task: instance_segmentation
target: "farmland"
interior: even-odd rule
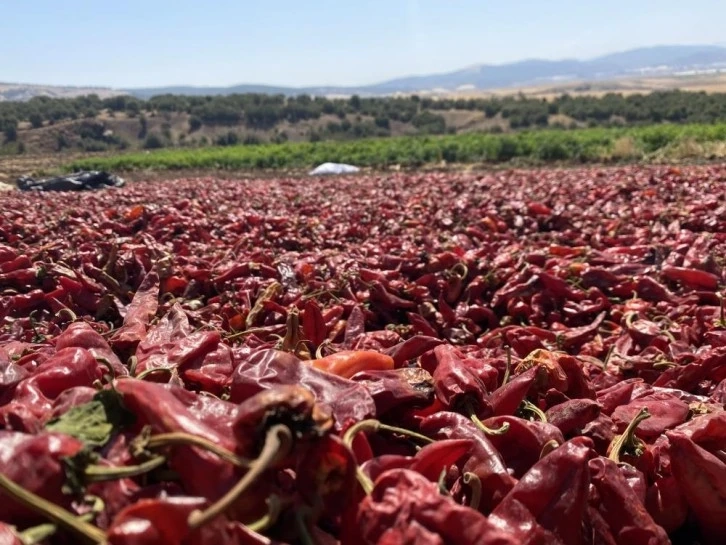
[[[418,171],[308,180],[280,175],[265,179],[184,178],[83,193],[7,193],[0,198],[0,536],[13,545],[40,533],[46,543],[347,544],[419,543],[596,545],[602,543],[719,544],[726,533],[724,430],[726,426],[726,328],[723,297],[726,280],[726,166],[700,165],[555,168],[462,173]],[[430,137],[344,143],[306,143],[192,151],[178,150],[91,160],[76,166],[138,168],[307,166],[320,160],[345,160],[363,165],[427,163],[494,160],[506,141],[526,159],[587,161],[627,138],[635,151],[649,156],[686,142],[706,146],[723,138],[723,125],[643,128]]]
[[[194,149],[174,149],[85,158],[70,163],[68,169],[94,168],[117,170],[160,169],[246,169],[307,168],[326,161],[346,162],[365,167],[383,168],[392,166],[413,167],[435,164],[498,164],[517,161],[527,164],[566,162],[573,163],[718,159],[726,155],[726,123],[681,125],[667,124],[641,127],[580,129],[575,131],[553,130],[522,131],[510,134],[471,133],[459,135],[356,140],[352,142],[289,143],[248,146],[211,147]]]

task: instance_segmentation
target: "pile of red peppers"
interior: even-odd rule
[[[289,178],[233,181],[200,179],[134,184],[122,189],[80,194],[3,194],[0,208],[0,544],[246,545],[481,544],[602,545],[721,544],[726,542],[726,196],[726,166],[660,167],[403,174],[309,180]]]

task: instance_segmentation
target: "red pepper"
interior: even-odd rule
[[[508,472],[501,455],[488,438],[474,425],[470,419],[456,413],[441,411],[424,419],[421,423],[421,432],[435,438],[460,439],[470,439],[473,443],[468,458],[462,466],[462,473],[472,473],[481,481],[482,494],[479,507],[482,512],[489,513],[512,488],[516,481]]]
[[[716,275],[702,270],[670,266],[666,265],[661,268],[661,273],[666,279],[680,283],[692,289],[701,289],[713,291],[718,290],[719,279]]]
[[[656,393],[635,399],[626,405],[621,405],[614,410],[611,416],[614,423],[619,427],[621,432],[643,408],[647,408],[651,416],[637,427],[637,435],[645,439],[654,439],[661,435],[665,430],[673,428],[685,422],[689,414],[689,406],[672,394],[664,393]]]
[[[131,505],[117,515],[107,533],[109,545],[177,545],[181,543],[192,543],[200,545],[232,545],[238,542],[226,532],[224,520],[217,520],[197,530],[190,530],[187,520],[190,514],[196,510],[203,508],[208,502],[203,498],[178,496],[161,499],[142,499]]]
[[[588,493],[590,482],[588,462],[594,455],[592,442],[585,438],[576,438],[565,443],[541,459],[527,472],[494,510],[491,516],[500,527],[508,527],[523,542],[529,542],[538,530],[537,526],[518,527],[523,521],[519,518],[522,508],[526,509],[541,527],[555,535],[565,544],[577,545],[583,543],[582,527],[586,511]]]
[[[384,371],[366,371],[357,373],[352,380],[365,386],[373,398],[376,404],[376,411],[378,418],[397,408],[406,409],[428,406],[434,399],[433,377],[423,368],[411,367]]]
[[[112,369],[116,376],[128,375],[128,370],[121,362],[103,337],[85,322],[76,322],[69,325],[65,331],[55,339],[55,345],[57,350],[74,347],[86,349],[98,360],[104,360]]]
[[[128,378],[115,381],[115,389],[123,395],[123,403],[137,418],[136,426],[138,430],[148,424],[154,433],[170,433],[181,432],[198,436],[231,451],[235,450],[236,444],[229,430],[224,433],[204,423],[194,416],[181,400],[171,392],[177,387]],[[178,472],[182,483],[188,493],[201,495],[208,498],[217,496],[229,483],[234,475],[232,466],[215,455],[186,445],[172,448],[169,460],[170,467]],[[215,479],[199,479],[200,472],[215,475]]]
[[[404,469],[394,469],[383,473],[377,480],[371,495],[367,496],[360,505],[357,520],[360,530],[361,543],[367,544],[398,543],[446,543],[490,545],[513,545],[519,542],[475,510],[455,503],[450,497],[441,495],[438,490],[437,485],[416,472]]]
[[[467,410],[466,403],[471,404],[471,409],[482,415],[487,415],[491,410],[486,400],[488,391],[495,389],[498,378],[498,371],[492,366],[483,361],[464,357],[452,346],[447,344],[438,346],[433,351],[436,363],[432,374],[437,398],[448,408],[454,410]]]
[[[26,490],[67,509],[71,508],[72,496],[64,494],[63,490],[66,480],[62,458],[75,456],[84,446],[82,442],[70,436],[52,433],[42,433],[35,436],[17,432],[0,431],[0,473]],[[2,497],[2,522],[18,525],[30,525],[45,522],[37,513],[10,499]]]
[[[145,338],[150,322],[157,312],[159,295],[159,277],[157,273],[152,271],[145,276],[134,296],[127,310],[123,325],[115,332],[111,340],[112,347],[124,352],[133,351],[141,340]]]
[[[23,543],[18,535],[15,531],[13,527],[7,524],[0,522],[0,545],[23,545]]]
[[[385,370],[393,369],[394,365],[394,360],[390,356],[376,352],[370,351],[340,351],[319,359],[311,361],[312,366],[317,369],[344,378],[350,378],[357,373],[362,371]]]
[[[245,358],[235,369],[231,377],[230,398],[233,402],[241,402],[263,390],[280,385],[300,385],[306,387],[315,394],[317,401],[328,404],[332,408],[336,423],[336,429],[341,430],[353,423],[374,416],[376,412],[375,402],[365,387],[357,383],[320,370],[288,353],[275,350],[260,350]]]
[[[597,418],[600,414],[600,404],[595,401],[588,399],[573,399],[553,406],[546,411],[547,421],[551,424],[559,428],[565,437],[572,433],[585,427],[588,423]]]
[[[688,502],[677,480],[673,476],[667,477],[660,477],[647,489],[645,505],[649,513],[653,518],[654,521],[665,529],[668,534],[673,533],[685,524],[689,513],[689,507]]]
[[[609,526],[616,543],[626,545],[637,545],[643,543],[655,545],[670,545],[670,541],[664,529],[656,524],[623,475],[616,463],[602,457],[598,457],[589,461],[592,482],[596,493],[591,499],[593,507],[597,509]]]
[[[726,489],[726,463],[706,450],[700,447],[681,432],[666,432],[670,445],[670,458],[673,474],[690,508],[697,520],[706,543],[715,545],[723,542],[723,537],[726,533],[726,499],[722,491]]]
[[[500,453],[506,464],[518,478],[525,474],[539,459],[545,445],[553,441],[559,444],[564,443],[564,438],[558,427],[539,421],[529,421],[513,416],[498,416],[484,420],[484,425],[491,429],[500,429],[508,423],[510,429],[505,433],[488,436],[490,441]]]

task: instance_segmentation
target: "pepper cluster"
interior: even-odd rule
[[[0,210],[0,544],[58,543],[161,544],[487,544],[598,545],[721,544],[726,536],[726,320],[722,290],[726,277],[726,166],[509,171],[486,174],[404,174],[305,181],[294,179],[227,181],[204,179],[138,184],[98,194],[3,194]]]

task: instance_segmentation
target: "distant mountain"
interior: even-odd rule
[[[126,89],[129,93],[144,98],[163,93],[194,95],[211,95],[254,92],[293,95],[304,93],[314,95],[348,95],[356,93],[364,96],[433,91],[454,91],[462,88],[482,90],[573,80],[605,80],[640,75],[671,75],[683,72],[692,72],[722,70],[726,72],[726,47],[716,46],[680,46],[676,45],[641,48],[607,55],[584,61],[574,59],[556,60],[546,60],[534,59],[498,65],[477,65],[451,72],[398,78],[372,85],[359,87],[276,87],[260,85],[241,85],[221,88],[201,87],[173,87],[138,89]]]
[[[37,96],[46,96],[52,98],[71,98],[93,94],[97,94],[99,97],[104,98],[121,94],[128,94],[123,91],[114,90],[109,88],[91,87],[55,86],[44,85],[0,83],[0,102],[7,101],[25,101]]]
[[[635,49],[586,60],[569,59],[559,60],[533,59],[498,65],[481,64],[446,73],[402,77],[371,85],[355,87],[333,86],[293,87],[247,84],[225,87],[173,86],[117,90],[102,88],[83,88],[0,84],[0,100],[25,100],[35,96],[76,96],[93,93],[105,96],[116,94],[130,94],[143,99],[162,94],[199,95],[218,95],[239,93],[334,95],[350,95],[373,96],[400,93],[418,93],[456,91],[461,89],[486,90],[572,81],[599,81],[638,76],[666,76],[670,75],[726,72],[726,47],[713,45],[697,46],[668,45]]]
[[[726,47],[712,46],[656,46],[611,54],[584,61],[571,59],[554,61],[534,59],[499,65],[479,65],[447,73],[394,79],[365,89],[373,93],[411,92],[437,89],[454,90],[464,87],[482,90],[568,80],[602,80],[637,75],[671,75],[683,72],[718,70],[726,71]]]

